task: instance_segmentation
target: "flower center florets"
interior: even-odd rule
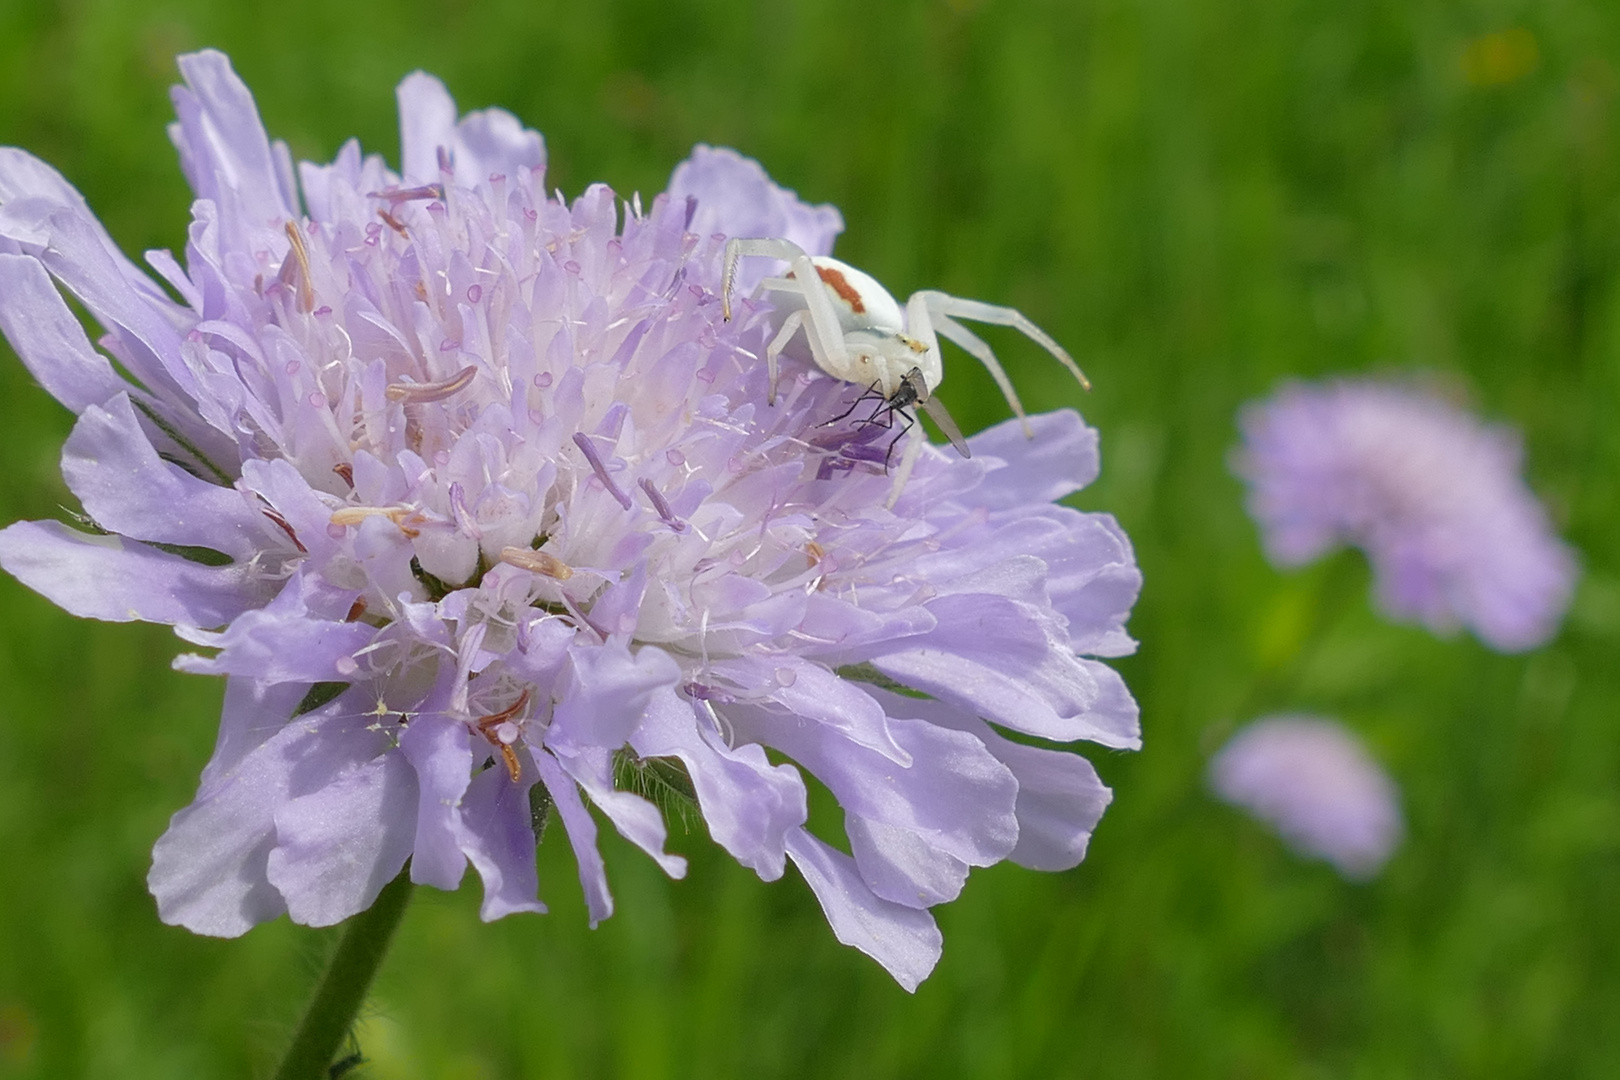
[[[287,526],[309,571],[357,595],[348,617],[378,627],[372,646],[340,664],[340,675],[377,684],[378,699],[423,700],[420,669],[455,671],[441,708],[464,719],[515,779],[522,766],[514,747],[545,730],[552,700],[536,640],[624,638],[661,647],[688,668],[687,697],[698,703],[766,698],[784,685],[749,687],[708,670],[721,657],[792,651],[806,597],[819,590],[887,585],[848,573],[896,542],[925,543],[927,530],[877,509],[889,492],[885,472],[899,428],[873,421],[856,388],[813,372],[801,373],[769,409],[760,352],[768,311],[753,303],[727,323],[714,292],[723,237],[700,238],[686,231],[687,206],[620,204],[607,188],[593,188],[571,205],[541,195],[541,174],[480,178],[469,188],[441,161],[442,183],[399,189],[367,171],[328,170],[322,213],[284,226],[285,248],[253,269],[259,333],[251,340],[224,321],[203,321],[197,346],[234,356],[246,378],[263,377],[234,420],[247,457],[290,463],[319,505],[294,515],[269,468],[243,474],[272,510],[298,518]],[[860,550],[837,551],[845,534],[861,537]]]

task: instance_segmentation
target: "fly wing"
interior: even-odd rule
[[[963,458],[971,458],[971,453],[958,427],[941,401],[936,397],[928,397],[918,403],[920,407],[930,418],[946,437]]]

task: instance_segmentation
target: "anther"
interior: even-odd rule
[[[346,506],[333,511],[328,523],[337,526],[349,526],[358,525],[369,517],[384,516],[394,523],[407,538],[414,539],[420,535],[420,529],[415,527],[424,521],[412,507],[398,506],[386,507]]]
[[[570,579],[574,572],[570,566],[549,554],[522,547],[508,546],[501,550],[498,560],[509,565],[561,581]]]
[[[266,518],[283,530],[299,551],[307,554],[308,549],[299,539],[295,531],[288,521],[274,509],[266,508],[261,511]]]
[[[420,404],[442,400],[454,395],[469,386],[477,374],[477,366],[469,365],[448,379],[435,382],[407,383],[394,383],[385,388],[385,396],[391,401]]]
[[[302,312],[309,313],[314,308],[314,297],[308,253],[302,233],[297,224],[290,220],[285,222],[285,231],[291,246],[291,254],[295,260],[300,272],[299,295],[298,309]]]
[[[406,227],[386,210],[379,210],[378,215],[380,219],[402,237],[408,237],[408,233]]]
[[[674,515],[667,501],[659,490],[647,479],[641,479],[638,485],[648,497],[661,518],[674,532],[684,532],[687,523]]]
[[[479,731],[500,753],[513,783],[519,782],[521,778],[521,768],[520,761],[511,744],[516,738],[516,726],[510,722],[527,706],[530,699],[530,691],[526,686],[516,701],[505,710],[479,718],[476,725]]]
[[[409,201],[440,199],[444,198],[444,187],[440,184],[429,184],[408,188],[396,188],[384,191],[369,192],[367,197],[385,200],[393,204]]]
[[[609,475],[600,457],[588,436],[583,433],[576,432],[573,437],[573,441],[581,450],[598,478],[609,492],[621,505],[627,511],[632,509],[632,501]]]

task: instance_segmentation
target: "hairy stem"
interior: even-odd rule
[[[413,889],[407,863],[398,876],[385,887],[370,908],[352,917],[275,1076],[276,1080],[326,1080],[329,1067],[351,1027],[406,908]]]

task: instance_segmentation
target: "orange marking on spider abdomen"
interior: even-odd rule
[[[865,310],[861,295],[848,281],[843,273],[837,269],[817,265],[816,269],[819,277],[836,294],[849,305],[855,314],[864,314]]]

